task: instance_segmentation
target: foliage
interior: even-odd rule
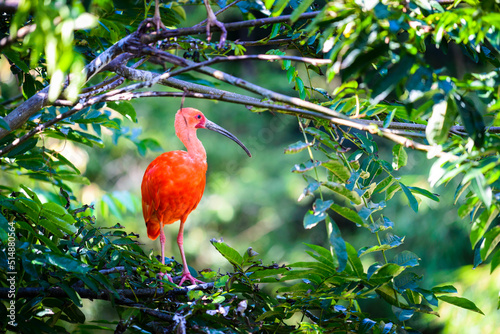
[[[97,329],[134,332],[154,332],[174,330],[181,332],[351,332],[368,333],[411,332],[415,314],[435,314],[440,301],[481,314],[474,302],[458,295],[453,284],[421,287],[423,277],[415,271],[421,260],[418,255],[401,247],[406,239],[398,234],[398,223],[382,212],[393,205],[398,192],[417,215],[422,201],[439,202],[439,195],[402,180],[410,148],[425,151],[429,159],[435,159],[429,178],[430,186],[459,182],[454,198],[459,216],[472,222],[470,236],[474,267],[490,260],[491,273],[500,265],[499,194],[499,86],[500,16],[496,1],[456,1],[452,4],[433,1],[333,1],[320,6],[310,1],[239,1],[233,12],[245,20],[226,24],[228,31],[248,29],[256,40],[241,41],[230,34],[222,49],[216,40],[196,36],[206,30],[187,15],[196,1],[163,2],[160,7],[162,23],[170,29],[158,31],[153,15],[155,2],[90,1],[54,2],[24,1],[1,17],[0,99],[0,165],[3,171],[0,192],[0,261],[2,330],[22,332],[64,332],[69,324],[76,324],[81,333]],[[81,202],[80,187],[90,182],[72,160],[60,153],[53,143],[60,142],[101,149],[108,134],[116,145],[121,138],[133,143],[140,155],[161,149],[157,140],[142,137],[137,124],[140,111],[128,100],[149,97],[194,97],[243,104],[255,112],[274,111],[295,116],[303,139],[286,147],[284,153],[298,157],[291,171],[306,182],[299,200],[312,198],[312,205],[303,218],[304,229],[325,229],[325,245],[307,244],[309,260],[283,264],[262,264],[251,247],[243,255],[222,241],[212,240],[213,245],[233,267],[232,272],[204,271],[202,276],[213,283],[196,288],[180,288],[155,276],[159,270],[179,273],[180,266],[172,260],[164,268],[156,257],[140,248],[136,234],[126,233],[120,225],[105,221],[107,211],[120,219],[139,204],[127,193],[104,194],[99,218],[92,207]],[[290,86],[290,93],[279,93],[223,71],[234,71],[239,60],[266,61],[266,69],[280,62],[283,77]],[[88,324],[82,311],[83,299],[107,299],[121,320]],[[359,250],[341,236],[346,221],[365,239]],[[365,301],[374,299],[392,309],[392,314],[377,317],[365,309]],[[9,278],[16,272],[15,324],[10,322]],[[393,142],[388,160],[378,148]],[[468,57],[464,63],[449,63],[451,57]],[[168,86],[169,91],[152,89],[158,85]],[[185,20],[192,28],[179,29]]]

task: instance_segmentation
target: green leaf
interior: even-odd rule
[[[112,102],[108,102],[107,101],[106,106],[118,112],[125,117],[134,122],[137,123],[137,118],[135,109],[131,103],[127,101],[123,101],[118,103]]]
[[[313,210],[309,210],[304,217],[304,221],[303,222],[304,228],[309,229],[315,226],[322,221],[327,217],[326,212],[330,207],[333,202],[332,200],[322,201],[321,199],[317,199],[313,205]]]
[[[393,160],[392,167],[396,170],[398,170],[406,165],[408,157],[403,145],[399,144],[398,144],[394,146],[392,151],[393,155]]]
[[[337,258],[338,262],[338,266],[337,271],[339,272],[343,272],[347,265],[348,257],[346,246],[346,244],[336,223],[330,219],[329,220],[332,228],[332,232],[331,232],[329,241],[332,246]]]
[[[444,285],[442,286],[437,286],[432,288],[431,291],[436,294],[451,293],[456,293],[458,292],[456,288],[454,286],[450,285]]]
[[[473,102],[462,96],[458,94],[454,94],[454,95],[460,116],[462,119],[462,123],[470,137],[472,138],[476,147],[482,147],[485,137],[485,126],[482,115],[474,106]]]
[[[15,207],[19,209],[21,213],[24,213],[34,221],[37,221],[41,210],[41,206],[37,203],[34,201],[27,198],[18,198],[14,203]]]
[[[416,199],[409,189],[403,184],[399,182],[398,181],[399,185],[400,186],[407,198],[409,202],[409,206],[413,209],[414,212],[418,212],[418,203]]]
[[[336,148],[337,144],[331,138],[328,134],[316,128],[312,127],[305,128],[305,132],[311,135],[317,140],[318,140],[323,144],[332,149],[336,150]]]
[[[4,118],[0,116],[0,128],[2,128],[8,131],[12,130],[11,129],[8,124],[4,119]]]
[[[350,244],[346,242],[346,249],[348,256],[349,263],[355,273],[357,277],[363,277],[364,273],[364,270],[363,265],[357,254],[357,253],[354,247]]]
[[[19,156],[34,148],[39,140],[36,138],[30,138],[24,142],[14,147],[11,151],[7,153],[7,157],[15,157],[19,155]]]
[[[322,184],[322,185],[331,190],[337,194],[349,200],[355,204],[356,205],[362,204],[361,203],[361,198],[356,191],[352,191],[347,189],[344,185],[333,182],[326,182]]]
[[[404,309],[397,307],[393,305],[392,308],[394,315],[396,315],[397,319],[402,322],[411,319],[411,317],[415,314],[415,310],[411,309]]]
[[[496,251],[492,257],[490,266],[490,273],[494,273],[493,272],[500,264],[500,251]]]
[[[83,307],[83,306],[81,298],[75,290],[69,287],[66,283],[62,282],[61,282],[57,284],[59,286],[65,291],[68,296],[73,302],[73,303],[79,307]],[[83,320],[85,319],[84,317]]]
[[[406,299],[398,292],[388,284],[383,284],[383,285],[379,287],[375,290],[379,296],[389,303],[389,304],[401,307],[409,306],[409,305]],[[392,323],[390,327],[385,331],[381,333],[389,333],[392,327]]]
[[[415,254],[409,251],[405,250],[395,256],[393,262],[394,263],[399,265],[403,267],[411,267],[418,266],[419,264],[419,257]]]
[[[472,311],[479,313],[483,315],[485,314],[471,301],[463,297],[451,296],[444,295],[442,296],[438,296],[437,298],[443,301],[456,306]]]
[[[74,322],[83,324],[85,321],[85,315],[80,308],[78,304],[73,303],[64,309],[64,313]],[[72,291],[74,291],[70,288],[67,288]]]
[[[290,19],[291,22],[293,23],[298,20],[301,14],[302,14],[310,7],[314,0],[302,0],[299,5],[292,13]]]
[[[491,187],[486,184],[486,181],[484,176],[481,172],[475,175],[475,176],[471,181],[471,186],[473,190],[480,199],[485,205],[486,207],[490,207],[492,203],[492,199],[493,195]]]
[[[470,237],[472,248],[473,250],[477,243],[484,235],[488,229],[492,221],[498,216],[499,210],[494,206],[484,210],[474,221],[471,228]]]
[[[392,248],[400,246],[402,244],[403,244],[405,237],[400,237],[391,233],[387,233],[387,234],[383,240],[382,239],[382,244],[391,246]]]
[[[369,247],[367,246],[362,248],[358,251],[358,255],[359,257],[375,252],[387,250],[393,248],[391,245],[387,244],[382,244],[384,245],[377,245]]]
[[[312,146],[312,143],[307,143],[300,141],[297,142],[288,146],[284,151],[285,154],[291,154],[300,152],[304,150],[308,147]]]
[[[449,132],[456,119],[458,112],[457,106],[453,98],[449,98],[445,101],[442,101],[438,103],[433,105],[432,114],[428,121],[426,129],[426,137],[430,144],[442,144],[447,140]]]
[[[364,134],[359,133],[355,133],[355,135],[361,142],[361,146],[365,149],[367,153],[372,154],[374,154],[378,152],[378,148],[376,144],[371,135],[368,132]]]
[[[331,251],[321,246],[318,245],[303,243],[307,246],[312,249],[317,253],[319,254],[321,258],[325,260],[324,263],[327,263],[332,265],[334,264],[334,260]]]
[[[297,164],[293,167],[291,171],[295,173],[303,173],[321,165],[321,162],[319,161],[308,161],[306,162],[301,164]]]
[[[210,241],[212,244],[221,254],[227,260],[236,268],[242,269],[241,268],[241,266],[243,262],[243,257],[234,249],[229,246],[221,240],[211,239]]]
[[[382,231],[393,228],[394,224],[390,219],[384,216],[382,216],[373,223],[370,223],[368,227],[372,233]]]
[[[337,160],[329,160],[329,161],[321,163],[322,166],[326,168],[330,171],[339,179],[343,182],[345,183],[350,178],[351,174],[349,170],[344,164]]]
[[[375,193],[379,193],[384,191],[396,181],[397,179],[395,178],[391,175],[388,176],[380,182],[377,185],[373,192]]]
[[[271,16],[275,17],[280,16],[280,15],[286,7],[289,1],[290,0],[276,0],[274,3],[273,7],[272,14]]]
[[[484,239],[481,245],[480,250],[481,257],[483,261],[487,259],[487,258],[500,242],[500,226],[496,226],[491,229],[484,235]]]
[[[392,279],[392,278],[397,276],[406,269],[403,267],[393,263],[387,263],[378,268],[372,275],[369,279],[369,280],[376,279],[384,279],[388,278]]]
[[[73,258],[68,256],[51,253],[46,253],[31,261],[35,264],[45,264],[54,265],[68,272],[71,272],[83,274],[89,272],[92,268],[86,264],[76,260]]]
[[[41,215],[45,216],[49,220],[60,228],[60,229],[69,234],[74,234],[77,232],[77,228],[74,225],[76,220],[67,212],[65,208],[53,202],[49,202],[44,204],[43,203]]]
[[[407,187],[412,193],[416,193],[424,196],[434,201],[435,201],[439,202],[440,200],[438,196],[439,196],[439,194],[435,194],[425,189],[417,187],[407,186]]]
[[[400,60],[389,68],[386,74],[382,76],[372,84],[370,85],[373,89],[371,103],[376,104],[387,97],[401,80],[408,76],[408,72],[414,64],[414,59],[409,56],[403,56]]]
[[[312,210],[308,210],[308,211],[305,215],[303,221],[303,225],[305,229],[310,229],[316,226],[319,222],[323,221],[326,217],[327,216],[325,212],[316,212]]]
[[[384,121],[383,124],[383,128],[387,128],[389,126],[393,119],[395,114],[396,114],[397,108],[394,108],[387,116]]]
[[[295,79],[295,86],[297,90],[299,93],[300,98],[303,100],[305,100],[306,96],[306,93],[304,84],[301,78],[297,76]]]
[[[361,218],[358,214],[358,213],[351,209],[346,207],[341,206],[336,204],[332,204],[331,209],[343,217],[361,226],[365,226],[366,224]]]

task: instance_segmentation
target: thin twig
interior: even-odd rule
[[[20,39],[24,38],[27,35],[35,31],[36,29],[36,24],[31,24],[18,29],[15,35],[10,35],[5,37],[0,40],[0,51],[7,46],[15,42]]]
[[[196,27],[182,28],[173,30],[163,31],[158,34],[154,33],[141,36],[141,42],[146,45],[156,42],[156,41],[174,37],[206,33],[205,27],[200,26]],[[243,21],[228,23],[224,24],[227,31],[232,31],[244,28],[256,27],[266,25],[284,22],[289,22],[291,18],[291,15],[282,15],[284,16],[270,17],[266,18]],[[316,17],[321,11],[315,11],[302,14],[298,19],[311,19]]]

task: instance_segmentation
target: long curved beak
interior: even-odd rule
[[[251,157],[251,153],[250,152],[240,140],[228,131],[213,122],[206,119],[205,125],[204,126],[205,128],[219,133],[227,137],[235,142],[246,152],[249,157]]]

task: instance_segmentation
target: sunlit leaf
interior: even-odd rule
[[[349,170],[348,169],[344,164],[337,160],[329,160],[331,161],[323,162],[321,165],[331,171],[337,178],[343,182],[345,182],[349,179],[351,175]]]
[[[285,149],[284,153],[287,154],[297,153],[302,151],[311,146],[312,146],[312,143],[307,143],[300,141],[290,145],[286,148]]]
[[[231,264],[237,268],[241,266],[243,262],[243,258],[242,257],[236,250],[229,246],[221,239],[222,240],[211,239],[210,241],[215,248],[220,252],[222,256],[228,260]]]
[[[492,228],[484,235],[484,239],[480,247],[480,251],[481,257],[483,261],[486,260],[500,242],[500,226],[496,226]]]
[[[418,203],[416,199],[412,193],[411,193],[410,189],[403,184],[399,182],[399,185],[408,199],[409,205],[413,210],[413,211],[418,212]]]
[[[436,297],[439,299],[450,304],[466,309],[472,311],[479,313],[483,315],[485,314],[471,301],[463,297],[453,296],[443,295]]]
[[[343,217],[361,226],[365,226],[365,223],[358,214],[358,213],[351,209],[343,206],[338,205],[334,203],[330,208]]]
[[[361,204],[361,198],[356,191],[352,191],[347,189],[344,185],[333,182],[327,182],[321,184],[331,190],[337,194],[347,199],[357,205]]]
[[[392,167],[396,170],[400,169],[400,168],[405,166],[407,163],[408,157],[403,145],[399,144],[398,144],[394,146],[392,151],[393,155],[393,160]]]
[[[495,207],[491,207],[486,209],[474,220],[471,228],[470,237],[472,248],[474,248],[479,240],[482,238],[488,229],[492,221],[498,216],[499,210]]]

